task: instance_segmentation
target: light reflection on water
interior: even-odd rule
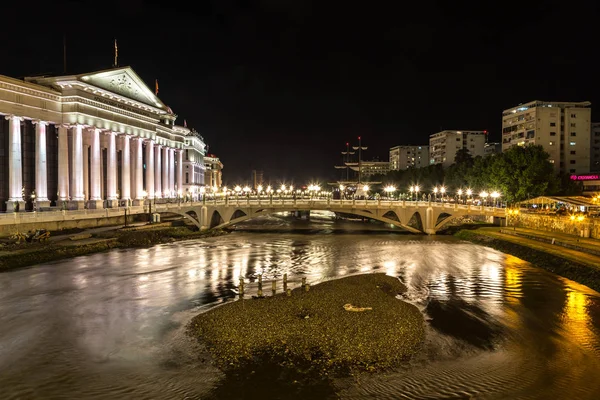
[[[421,237],[387,234],[296,234],[236,233],[222,237],[158,246],[149,249],[121,250],[0,274],[0,384],[5,398],[66,397],[93,398],[145,397],[154,398],[200,398],[221,375],[209,365],[199,363],[181,326],[203,307],[234,298],[239,277],[244,277],[252,294],[258,274],[263,274],[266,288],[270,279],[280,279],[287,272],[291,287],[297,286],[304,275],[312,283],[358,273],[383,272],[400,278],[409,289],[405,297],[424,312],[429,329],[424,351],[404,368],[383,378],[377,376],[365,377],[360,385],[340,379],[337,383],[342,398],[430,398],[474,396],[504,398],[595,398],[600,383],[599,294],[587,288],[537,269],[516,258],[486,248],[441,237]]]

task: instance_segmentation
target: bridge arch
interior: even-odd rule
[[[211,221],[211,228],[222,229],[253,218],[281,212],[303,211],[307,209],[300,207],[291,207],[265,208],[259,209],[253,212],[245,213],[244,210],[236,209],[232,214],[232,218],[227,222],[221,219],[221,223],[217,225],[213,226],[215,215],[213,212],[213,218]],[[372,213],[372,211],[355,209],[352,210],[344,209],[329,208],[328,211],[355,215],[376,220],[399,227],[413,233],[423,233],[420,230],[402,223],[397,214],[393,211],[389,215],[389,211],[380,216]],[[240,217],[233,218],[233,216],[238,216]]]
[[[420,212],[416,211],[412,215],[408,221],[407,225],[415,228],[421,232],[423,232],[424,231],[422,218]]]
[[[220,213],[216,210],[214,210],[212,214],[209,226],[209,229],[215,228],[225,224],[225,222]]]
[[[399,222],[400,222],[400,219],[398,215],[394,211],[390,210],[391,211],[386,212],[382,217],[393,220]]]
[[[236,210],[235,210],[231,217],[232,218],[229,218],[230,221],[236,219],[242,218],[247,215],[245,212],[239,209],[238,209]]]

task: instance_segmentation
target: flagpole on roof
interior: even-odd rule
[[[114,42],[114,67],[117,67],[118,65],[118,51],[117,40],[115,37]]]

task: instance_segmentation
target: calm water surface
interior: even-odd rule
[[[423,237],[382,232],[360,233],[335,233],[328,229],[315,233],[278,233],[237,232],[221,237],[156,246],[150,249],[118,250],[0,274],[0,399],[52,398],[57,399],[202,399],[223,376],[200,357],[193,341],[185,336],[184,327],[192,316],[235,296],[233,289],[241,276],[253,281],[261,272],[267,280],[287,274],[293,288],[304,277],[312,283],[359,273],[382,272],[399,277],[409,287],[405,298],[421,309],[427,324],[427,339],[422,353],[396,372],[334,381],[339,397],[347,399],[480,399],[600,399],[600,295],[588,288],[533,267],[518,259],[490,249],[441,236]],[[327,228],[327,223],[312,223],[314,228]]]

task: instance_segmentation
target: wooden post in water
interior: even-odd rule
[[[259,275],[258,284],[258,291],[257,295],[258,297],[262,297],[263,296],[262,287],[262,275]]]
[[[283,277],[283,290],[284,292],[287,291],[287,273],[285,273]]]
[[[306,277],[303,277],[302,280],[302,287],[305,287],[306,285]]]
[[[308,292],[310,288],[310,286],[311,285],[307,284],[305,285],[304,286],[305,292]]]
[[[242,298],[243,298],[244,294],[244,282],[243,278],[240,278],[239,283],[238,290],[239,288],[239,297]]]
[[[276,292],[276,280],[273,280],[272,283],[272,295],[275,296]]]

